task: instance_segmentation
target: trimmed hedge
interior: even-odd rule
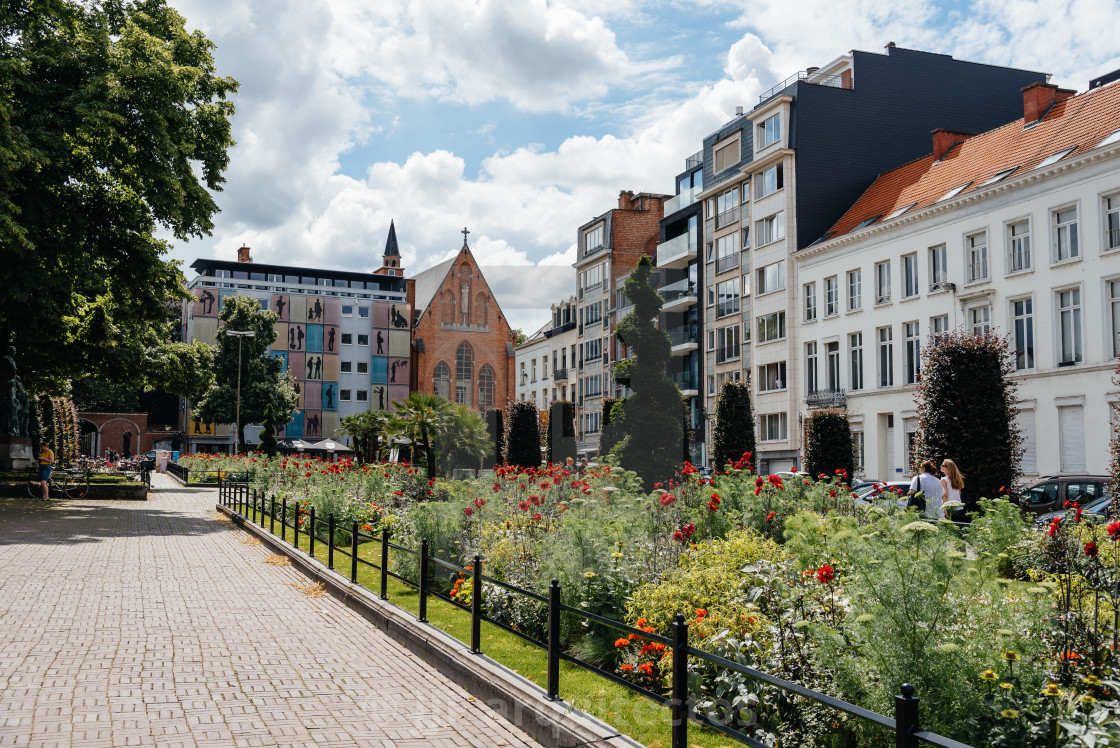
[[[843,471],[842,476],[844,483],[849,483],[854,469],[854,455],[850,425],[847,414],[839,409],[826,409],[811,412],[806,422],[805,469],[812,476],[826,475],[829,479]]]
[[[717,470],[724,470],[728,463],[733,463],[739,460],[747,453],[753,461],[756,451],[756,440],[750,392],[750,388],[745,382],[724,381],[719,390],[716,409],[716,422],[713,428],[712,467]]]
[[[528,401],[514,401],[509,404],[509,423],[506,435],[506,463],[526,468],[539,466],[541,462],[541,453],[539,417],[535,403]]]

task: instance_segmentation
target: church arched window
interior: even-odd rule
[[[456,362],[455,401],[468,406],[472,406],[471,397],[473,386],[473,350],[469,343],[464,341],[459,345],[456,355]]]
[[[485,412],[494,406],[494,394],[495,378],[492,368],[488,365],[484,365],[479,372],[478,384],[479,392],[479,410]]]
[[[435,395],[450,399],[450,371],[448,365],[441,361],[435,366],[433,382]]]

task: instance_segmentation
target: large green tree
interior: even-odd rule
[[[682,427],[681,416],[682,394],[666,373],[666,366],[672,356],[669,335],[652,324],[663,306],[662,297],[648,284],[652,267],[648,257],[643,257],[624,283],[624,292],[635,308],[619,323],[616,334],[634,355],[621,374],[635,394],[625,400],[621,414],[612,422],[622,437],[617,449],[623,467],[634,471],[642,478],[647,490],[652,489],[652,483],[671,477],[681,464]]]
[[[389,428],[405,435],[412,441],[414,451],[419,449],[424,457],[427,478],[432,479],[438,476],[438,456],[434,445],[442,432],[447,428],[452,417],[452,404],[449,400],[430,393],[413,392],[403,401],[393,402],[394,413]]]
[[[745,454],[749,454],[752,466],[758,465],[755,459],[756,440],[749,385],[745,383],[728,380],[720,386],[716,407],[715,423],[713,428],[712,467],[716,470],[726,470],[728,463],[738,462]]]
[[[339,434],[350,437],[356,456],[361,463],[377,462],[383,443],[389,435],[390,412],[372,410],[346,415],[340,421]]]
[[[219,330],[219,340],[214,360],[214,381],[195,406],[199,416],[206,422],[237,423],[239,445],[244,445],[244,425],[251,423],[262,423],[274,429],[288,423],[296,409],[298,399],[290,376],[284,372],[282,360],[271,356],[270,349],[276,337],[274,324],[278,317],[275,312],[262,309],[256,299],[245,296],[230,296],[225,299],[219,317],[225,324]],[[236,337],[224,334],[228,331],[253,331],[253,337]],[[238,412],[239,376],[240,380],[240,407]]]
[[[216,75],[211,44],[200,32],[188,32],[183,18],[162,0],[4,0],[0,5],[0,233],[5,258],[0,267],[0,343],[17,345],[24,383],[33,391],[62,391],[73,374],[128,378],[144,367],[152,349],[166,340],[167,301],[185,297],[184,277],[176,264],[163,258],[170,245],[156,236],[162,230],[180,241],[209,234],[217,206],[210,191],[220,190],[232,140],[229,120],[236,81]]]

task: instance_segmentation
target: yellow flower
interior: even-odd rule
[[[1085,694],[1080,697],[1080,700],[1082,703],[1089,704],[1095,703],[1097,700],[1089,694]]]
[[[583,576],[587,578],[592,578],[596,576],[597,575],[593,572],[590,571],[584,572]]]
[[[1050,697],[1056,697],[1061,695],[1060,689],[1057,684],[1052,682],[1047,685],[1047,687],[1042,691],[1042,695]]]
[[[1016,661],[1020,659],[1019,655],[1013,650],[1008,650],[1001,654],[1001,659],[1007,661],[1012,662]]]
[[[614,552],[616,553],[612,553],[612,557],[616,558],[622,558],[623,554],[619,552]]]
[[[998,676],[993,670],[989,669],[984,671],[980,676],[982,680],[990,681],[997,680]]]
[[[1014,684],[1007,682],[1002,682],[999,685],[1002,689],[1006,690],[1010,690],[1014,688]]]
[[[1001,717],[1008,719],[1012,719],[1016,718],[1019,714],[1017,710],[1013,709],[1005,709],[1000,712]]]
[[[1098,676],[1092,675],[1088,675],[1083,678],[1084,682],[1090,685],[1097,685],[1101,682]]]

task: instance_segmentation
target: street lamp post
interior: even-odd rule
[[[226,336],[234,337],[238,337],[238,374],[234,439],[235,437],[235,448],[234,452],[235,456],[239,453],[240,418],[241,379],[242,357],[241,355],[243,339],[247,337],[255,337],[255,332],[250,330],[245,331],[229,330],[225,331]]]

